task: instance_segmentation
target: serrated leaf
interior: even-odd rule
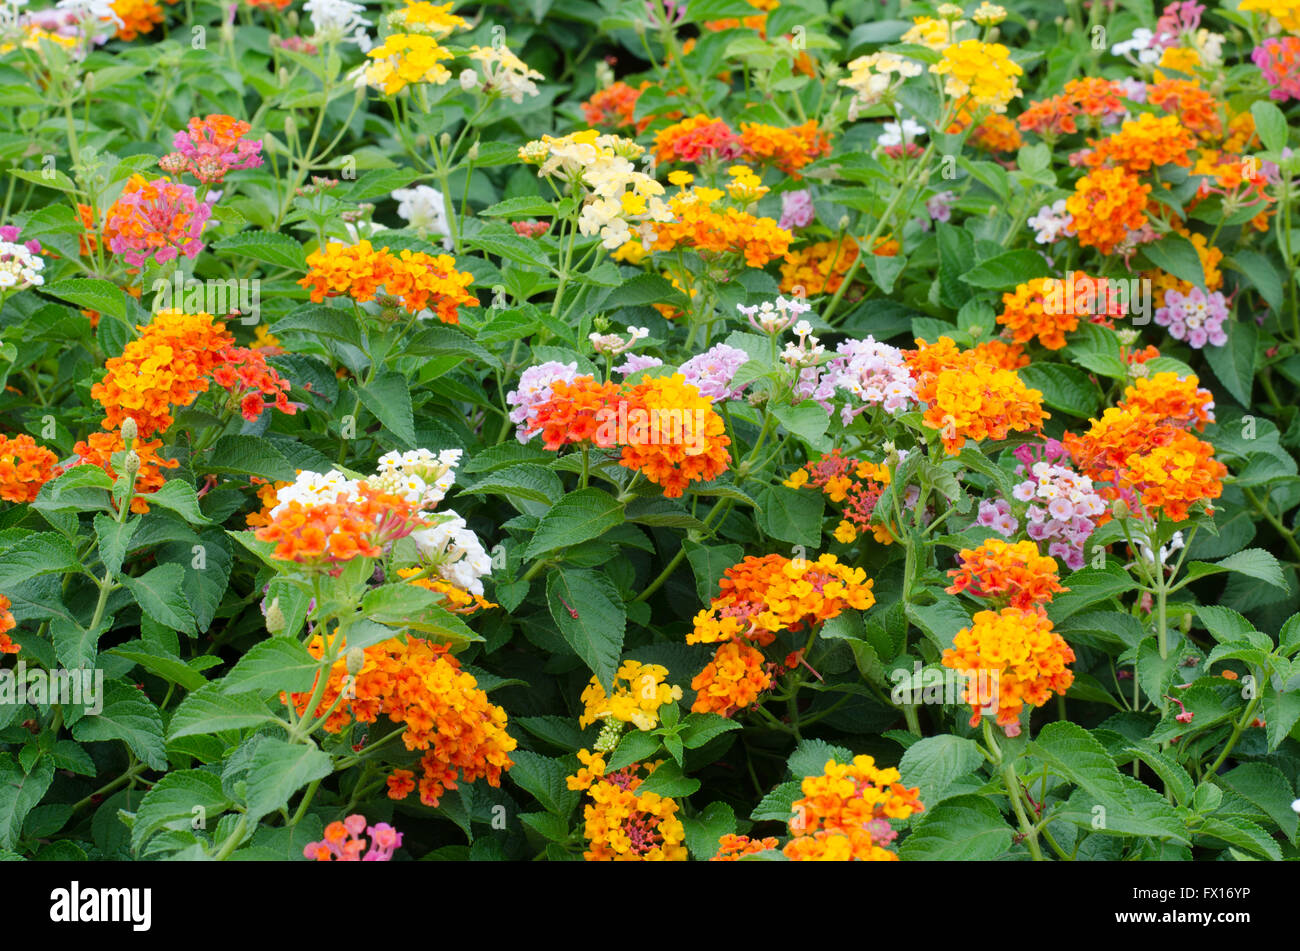
[[[278,738],[267,738],[256,747],[247,776],[247,816],[250,822],[257,822],[260,818],[286,806],[296,792],[309,783],[329,776],[333,771],[333,764],[328,754],[310,744],[292,744]]]

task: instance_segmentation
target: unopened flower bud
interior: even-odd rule
[[[476,161],[480,153],[479,143],[476,140],[467,151],[466,156],[467,160],[471,162]]]
[[[132,449],[126,453],[123,464],[126,475],[130,478],[135,476],[139,471],[141,463],[139,455]]]
[[[133,418],[128,416],[123,419],[120,426],[120,431],[123,441],[127,448],[131,448],[138,434],[138,428],[136,423]]]
[[[450,134],[444,131],[439,138],[439,144],[441,149],[445,151],[450,148],[452,140]]]
[[[364,651],[358,647],[348,648],[346,655],[346,667],[348,674],[354,677],[358,675],[363,669],[365,661]]]
[[[1130,511],[1126,503],[1122,499],[1117,499],[1112,503],[1111,510],[1112,517],[1118,520],[1121,520],[1129,516]]]
[[[265,622],[267,630],[273,634],[278,634],[285,630],[287,625],[287,620],[279,604],[278,596],[272,600],[265,613]]]
[[[466,67],[459,75],[459,83],[463,91],[470,92],[478,85],[478,75],[476,71]]]
[[[284,130],[286,139],[296,139],[296,122],[292,114],[285,115],[284,126]]]

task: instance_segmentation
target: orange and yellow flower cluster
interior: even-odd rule
[[[684,843],[685,831],[678,814],[681,808],[674,799],[639,789],[660,763],[636,764],[606,775],[604,759],[588,756],[578,774],[567,781],[570,789],[585,789],[590,802],[584,808],[584,834],[589,844],[583,856],[588,861],[684,861],[689,857]]]
[[[720,205],[725,193],[720,190],[695,186],[692,190],[684,188],[669,200],[668,205],[674,220],[654,225],[655,237],[648,250],[663,252],[681,248],[692,249],[704,256],[732,256],[741,258],[748,267],[761,268],[786,254],[792,239],[791,232],[781,228],[773,219]]]
[[[36,499],[43,484],[61,474],[62,470],[57,464],[58,458],[51,450],[36,443],[30,435],[22,434],[12,438],[0,434],[0,499],[17,503],[30,503]]]
[[[946,591],[952,595],[965,591],[973,596],[988,600],[1000,607],[1005,606],[1028,609],[1051,600],[1056,593],[1067,590],[1060,583],[1057,565],[1053,558],[1041,555],[1035,542],[1026,540],[1012,544],[1000,539],[989,539],[976,548],[961,550],[958,555],[960,567],[948,571],[954,582]]]
[[[1096,482],[1109,483],[1104,494],[1125,499],[1136,514],[1163,515],[1174,521],[1185,521],[1193,505],[1209,502],[1222,494],[1222,480],[1227,474],[1227,467],[1213,458],[1213,447],[1190,432],[1213,420],[1211,394],[1198,386],[1198,378],[1166,372],[1140,379],[1126,389],[1124,399],[1092,422],[1089,430],[1081,435],[1066,433],[1062,441],[1082,471]]]
[[[319,718],[331,710],[322,727],[335,735],[353,722],[374,723],[382,713],[404,726],[402,739],[408,751],[424,751],[419,763],[423,775],[418,783],[420,802],[436,807],[444,791],[457,788],[457,783],[486,778],[490,786],[499,786],[501,773],[513,766],[510,755],[517,743],[506,731],[506,711],[492,704],[473,676],[462,670],[446,645],[434,644],[410,634],[404,639],[394,638],[365,649],[363,666],[355,676],[349,674],[346,659],[333,663],[322,696],[312,715]],[[398,769],[388,778],[389,798],[402,800],[417,787],[412,770]],[[313,691],[292,694],[291,701],[300,717],[306,713]],[[318,635],[307,645],[313,657],[324,657],[325,641]]]
[[[892,544],[893,537],[886,525],[873,520],[876,504],[892,477],[888,468],[871,462],[842,456],[838,448],[797,470],[783,483],[786,487],[798,489],[806,486],[821,490],[828,500],[843,507],[843,518],[834,531],[835,539],[845,544],[853,543],[861,531],[870,529],[876,541],[883,544]]]
[[[855,756],[851,765],[828,760],[822,775],[804,777],[801,786],[803,796],[792,804],[794,816],[789,825],[792,837],[783,850],[788,859],[800,861],[898,861],[898,855],[886,847],[898,836],[888,820],[902,820],[925,810],[916,789],[903,787],[898,769],[877,767],[871,756]]]
[[[390,253],[387,247],[376,250],[367,240],[350,247],[334,241],[307,257],[308,273],[297,283],[311,289],[311,301],[319,303],[327,298],[346,294],[358,302],[374,301],[382,293],[384,297],[394,299],[401,308],[414,316],[427,309],[434,311],[441,322],[451,324],[459,323],[458,309],[462,306],[477,306],[480,301],[467,290],[473,282],[473,275],[455,270],[455,259],[447,255],[433,255],[405,250],[397,254]]]
[[[1056,631],[1044,611],[1008,607],[998,611],[981,611],[975,614],[971,626],[960,630],[954,638],[953,648],[943,651],[943,666],[968,674],[965,696],[973,711],[971,726],[978,726],[990,699],[997,702],[995,721],[1010,737],[1020,733],[1019,719],[1026,703],[1034,707],[1043,706],[1053,693],[1064,694],[1073,682],[1073,674],[1066,665],[1075,660],[1074,651]],[[982,696],[977,683],[989,671],[994,683],[993,697]]]
[[[542,432],[545,447],[554,451],[565,445],[588,443],[601,448],[620,448],[619,465],[638,472],[663,489],[665,497],[680,497],[690,483],[711,480],[726,471],[731,461],[724,421],[695,385],[686,383],[683,374],[643,378],[639,383],[598,383],[590,376],[552,383],[550,397],[532,408],[526,432]]]
[[[927,405],[923,420],[926,425],[940,432],[945,451],[955,455],[968,440],[1005,439],[1011,431],[1037,431],[1050,415],[1042,410],[1042,392],[1027,387],[1015,371],[988,362],[985,353],[977,350],[959,351],[951,339],[943,337],[933,346],[917,339],[918,350],[905,353],[916,382],[917,399]]]

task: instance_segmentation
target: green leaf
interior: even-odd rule
[[[470,486],[461,490],[461,494],[478,495],[494,494],[501,495],[514,502],[520,500],[538,503],[542,506],[541,511],[533,511],[517,505],[516,507],[531,514],[543,515],[564,496],[564,489],[559,477],[554,471],[543,466],[530,463],[522,463],[496,471]]]
[[[1287,143],[1287,124],[1285,116],[1278,106],[1266,100],[1262,100],[1253,103],[1250,108],[1251,114],[1254,119],[1255,128],[1265,148],[1271,152],[1280,153]]]
[[[1250,407],[1255,369],[1255,360],[1258,341],[1258,329],[1252,320],[1232,322],[1228,328],[1228,342],[1221,347],[1207,347],[1204,352],[1208,363],[1230,394],[1243,406]]]
[[[633,729],[623,735],[615,749],[608,759],[606,772],[612,772],[649,759],[657,754],[661,745],[661,738],[655,733]]]
[[[907,617],[912,621],[941,649],[951,648],[956,634],[962,629],[971,626],[971,615],[958,597],[938,591],[936,603],[929,605],[919,605],[907,603],[905,609]]]
[[[1097,413],[1101,398],[1098,388],[1083,371],[1066,364],[1036,363],[1021,368],[1017,371],[1025,386],[1041,391],[1043,401],[1052,408],[1086,420]]]
[[[122,576],[119,580],[131,593],[146,616],[167,627],[192,635],[197,634],[193,610],[182,589],[185,572],[180,566],[173,564],[157,565],[140,577]]]
[[[962,795],[946,800],[933,809],[926,809],[898,850],[902,860],[940,861],[980,861],[998,858],[1010,850],[1012,831],[997,809],[988,798],[972,795]]]
[[[1137,585],[1133,578],[1119,566],[1112,564],[1103,569],[1083,568],[1071,573],[1066,580],[1069,590],[1055,596],[1047,610],[1054,623],[1058,624],[1077,612],[1134,589]]]
[[[106,569],[113,575],[120,574],[122,565],[131,537],[139,524],[139,520],[133,520],[122,523],[100,512],[94,516],[94,526],[100,557]]]
[[[526,559],[533,559],[560,548],[574,545],[601,535],[624,521],[624,512],[619,502],[607,493],[594,487],[579,490],[564,497],[539,522],[525,553]]]
[[[189,483],[180,479],[170,479],[154,492],[148,495],[148,501],[151,507],[155,505],[177,513],[190,525],[209,525],[213,523],[200,510],[196,489]]]
[[[409,447],[414,447],[417,441],[414,423],[410,385],[402,374],[390,371],[381,374],[368,385],[359,386],[357,391],[362,403],[398,441]]]
[[[81,571],[81,565],[74,550],[68,540],[59,533],[31,533],[23,537],[21,543],[0,553],[0,592],[17,586],[38,576],[53,573],[69,574]]]
[[[563,764],[563,760],[550,758],[531,752],[518,750],[510,754],[514,764],[508,772],[510,778],[549,812],[565,820],[570,816],[579,799],[579,792],[568,789],[566,779],[568,772]]]
[[[686,816],[681,819],[685,833],[687,849],[698,860],[705,860],[717,855],[720,839],[726,835],[735,834],[737,827],[736,818],[732,807],[722,802],[712,802],[696,816]]]
[[[713,713],[690,713],[685,720],[680,734],[685,747],[689,749],[700,748],[715,738],[727,732],[742,728],[740,723]]]
[[[0,849],[13,849],[18,842],[26,816],[41,801],[53,780],[55,767],[48,757],[41,757],[29,771],[22,770],[10,753],[0,753]]]
[[[797,780],[783,783],[765,795],[750,815],[752,821],[778,821],[787,824],[793,817],[792,803],[801,797],[801,781]]]
[[[787,760],[787,767],[795,778],[823,775],[827,763],[832,760],[842,764],[851,763],[853,756],[852,751],[844,747],[838,746],[819,739],[803,739]]]
[[[265,724],[276,719],[265,703],[254,696],[230,696],[222,692],[221,683],[210,683],[186,697],[173,714],[169,723],[168,736],[171,740],[186,736],[210,734]]]
[[[1040,253],[1026,249],[1019,249],[999,254],[976,265],[961,275],[961,280],[974,287],[997,291],[1012,290],[1018,285],[1048,274],[1048,268]]]
[[[1291,783],[1277,767],[1263,762],[1249,762],[1241,764],[1219,778],[1223,784],[1243,798],[1257,806],[1271,818],[1294,845],[1296,840],[1300,817],[1291,807],[1295,797],[1295,791]]]
[[[330,756],[312,745],[292,744],[278,738],[266,738],[256,747],[247,777],[247,819],[254,824],[264,816],[285,807],[296,792],[308,783],[325,778],[334,771]]]
[[[551,217],[555,215],[555,205],[539,196],[518,196],[498,202],[476,213],[480,217],[506,217],[510,218]]]
[[[220,437],[209,452],[196,459],[196,466],[200,471],[207,472],[257,476],[268,481],[293,481],[296,477],[296,469],[283,454],[265,439],[255,436],[240,434],[229,434]]]
[[[1195,830],[1198,837],[1209,836],[1275,861],[1282,861],[1281,851],[1276,842],[1266,831],[1254,822],[1238,816],[1216,817],[1206,817]]]
[[[239,660],[234,667],[219,683],[222,692],[233,695],[256,691],[263,697],[280,691],[303,692],[310,690],[322,666],[321,661],[311,655],[303,645],[294,638],[284,637],[273,637],[252,646]]]
[[[985,761],[978,745],[972,740],[949,735],[940,735],[921,739],[908,748],[900,761],[899,768],[904,785],[918,788],[921,800],[928,810],[943,801],[948,791],[956,780],[978,768]]]
[[[1275,751],[1288,736],[1300,717],[1300,691],[1279,694],[1270,690],[1265,693],[1262,704],[1262,713],[1265,720],[1269,752]]]
[[[136,757],[154,769],[164,771],[167,767],[162,719],[158,709],[141,690],[118,681],[109,681],[104,684],[103,707],[98,715],[87,714],[76,721],[71,728],[72,736],[80,742],[124,741]]]
[[[1045,726],[1030,747],[1031,754],[1037,756],[1057,775],[1081,789],[1096,803],[1105,806],[1109,811],[1128,812],[1129,805],[1122,780],[1114,761],[1101,744],[1083,728],[1069,721],[1056,721]]]
[[[547,601],[550,613],[564,638],[597,677],[608,693],[611,689],[621,655],[626,623],[626,611],[617,589],[607,577],[595,571],[564,568],[553,572],[547,578]]]
[[[1172,757],[1149,744],[1126,746],[1126,751],[1131,753],[1152,769],[1161,780],[1167,790],[1171,792],[1177,805],[1183,806],[1191,803],[1194,791],[1193,781],[1184,767]]]
[[[134,640],[111,649],[108,653],[131,660],[149,672],[191,691],[199,689],[207,683],[206,678],[196,669],[174,654],[164,652],[158,644],[140,640]]]
[[[195,769],[171,772],[159,779],[140,801],[131,830],[131,847],[136,853],[156,833],[168,828],[190,830],[195,819],[199,818],[214,825],[219,815],[231,806],[231,802],[223,792],[220,777],[212,773]]]
[[[638,789],[638,793],[653,792],[665,797],[679,798],[689,796],[698,790],[701,784],[699,780],[684,775],[680,766],[671,760],[660,763]]]
[[[781,541],[814,549],[819,546],[822,533],[821,524],[825,498],[821,492],[794,490],[781,485],[773,485],[764,490],[760,497],[759,525],[764,533]]]
[[[284,234],[249,230],[221,240],[212,245],[213,250],[227,252],[232,255],[298,271],[306,271],[305,252],[299,242]]]
[[[99,279],[76,278],[61,281],[41,288],[42,292],[75,305],[80,308],[95,311],[122,321],[126,321],[128,312],[125,293],[116,285],[107,280]]]
[[[726,570],[742,561],[744,552],[740,545],[729,545],[706,546],[688,539],[683,542],[687,558],[695,577],[697,595],[701,602],[708,602],[719,592],[718,583]]]
[[[1203,266],[1195,246],[1189,238],[1176,232],[1169,232],[1159,241],[1142,246],[1142,252],[1153,265],[1180,279],[1187,281],[1204,290],[1205,286],[1205,275]]]

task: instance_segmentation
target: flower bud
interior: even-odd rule
[[[346,667],[348,674],[354,677],[358,675],[363,669],[365,661],[364,651],[358,647],[348,648],[346,655]]]
[[[138,428],[136,423],[133,418],[128,416],[123,419],[120,426],[120,432],[124,443],[127,448],[132,448],[135,440],[138,434]]]
[[[479,143],[476,140],[467,151],[466,156],[467,160],[471,162],[476,161],[480,153]]]
[[[452,140],[450,134],[447,132],[443,132],[439,138],[439,142],[440,148],[444,151],[450,148]]]
[[[287,620],[279,604],[278,596],[272,600],[265,613],[265,622],[268,632],[274,634],[278,634],[284,631],[287,625]]]
[[[1112,503],[1111,510],[1112,517],[1118,520],[1122,520],[1130,515],[1130,511],[1127,504],[1122,499],[1117,499]]]
[[[128,478],[133,478],[139,471],[141,464],[139,455],[132,449],[128,451],[125,455],[123,464],[125,472]]]

